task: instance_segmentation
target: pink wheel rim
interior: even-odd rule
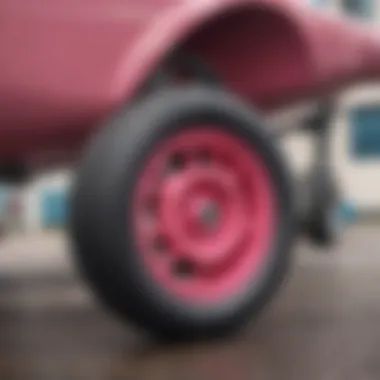
[[[150,156],[135,186],[133,223],[137,246],[147,272],[161,288],[183,300],[202,302],[218,301],[237,293],[250,283],[261,267],[267,261],[275,231],[275,197],[269,173],[260,155],[232,134],[218,130],[203,127],[184,130],[165,140]]]

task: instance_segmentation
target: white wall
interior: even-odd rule
[[[375,85],[359,87],[347,92],[341,96],[339,112],[335,121],[334,150],[334,161],[338,171],[340,179],[347,193],[348,197],[354,201],[360,209],[380,209],[380,158],[360,160],[350,156],[348,151],[349,141],[349,112],[351,108],[371,104],[375,104],[380,106],[380,84]]]

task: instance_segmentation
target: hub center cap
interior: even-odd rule
[[[197,215],[199,220],[203,226],[209,229],[215,227],[219,221],[220,217],[220,211],[219,207],[217,203],[212,201],[203,201],[200,206],[198,211],[198,215]]]

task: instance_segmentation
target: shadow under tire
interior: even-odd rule
[[[283,280],[287,270],[295,233],[295,215],[292,183],[285,161],[261,118],[238,98],[221,90],[198,86],[160,90],[120,112],[91,139],[78,170],[72,194],[70,231],[76,260],[84,276],[102,301],[123,318],[159,338],[170,339],[187,339],[215,337],[231,333],[246,323],[266,305]]]

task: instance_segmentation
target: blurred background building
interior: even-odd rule
[[[334,160],[333,164],[340,181],[346,202],[355,208],[358,213],[380,213],[380,83],[379,85],[361,86],[341,94],[338,104],[333,136]],[[67,190],[70,184],[71,172],[59,172],[38,178],[18,193],[10,192],[4,187],[0,192],[0,217],[1,229],[5,222],[9,228],[28,231],[60,228],[65,224],[67,216]],[[331,17],[338,17],[344,13],[356,22],[360,22],[369,27],[380,28],[380,0],[297,0],[304,1],[318,11],[331,13]],[[311,151],[308,140],[300,136],[296,136],[285,141],[285,146],[291,160],[297,167],[302,168],[308,161]],[[300,122],[293,116],[287,121],[293,123]]]
[[[359,215],[380,215],[380,83],[356,87],[340,94],[338,100],[338,107],[333,126],[333,165],[346,201],[348,205],[353,207]],[[318,11],[330,13],[332,18],[344,16],[351,18],[354,23],[361,23],[367,27],[377,29],[380,33],[380,0],[300,0],[313,7]],[[308,161],[311,150],[309,143],[303,136],[294,136],[286,140],[286,149],[291,160],[297,167],[302,168]],[[288,122],[298,122],[292,116]]]
[[[334,148],[335,156],[334,163],[347,198],[352,202],[359,212],[368,213],[380,213],[380,83],[355,88],[341,95],[334,133]],[[380,33],[380,0],[311,0],[312,5],[333,13],[347,15],[357,22],[361,22],[369,27],[377,28]]]

